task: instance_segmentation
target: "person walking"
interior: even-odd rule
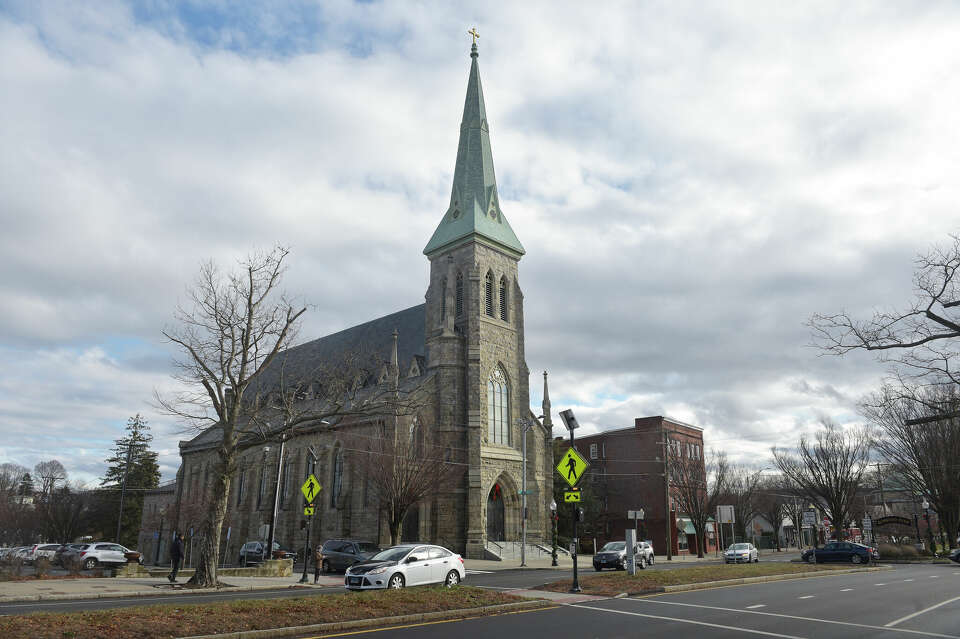
[[[318,583],[322,565],[323,558],[322,551],[322,544],[318,543],[313,553],[314,557],[314,584]]]
[[[171,572],[168,576],[168,580],[172,583],[176,582],[177,575],[183,555],[183,546],[180,532],[174,531],[174,536],[172,544],[170,548],[170,553],[172,568]]]

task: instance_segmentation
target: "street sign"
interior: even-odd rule
[[[717,505],[719,521],[722,524],[734,524],[735,520],[734,509],[733,505]]]
[[[640,509],[635,511],[633,510],[628,511],[627,519],[644,519],[645,514],[644,509]]]
[[[572,488],[576,486],[583,474],[589,466],[588,462],[572,447],[564,453],[556,467],[557,471],[568,484]]]
[[[315,513],[315,509],[313,506],[309,506],[304,508],[304,515],[307,516],[313,516]]]
[[[313,474],[310,474],[302,485],[301,490],[308,502],[313,502],[321,489],[321,486]]]
[[[577,503],[581,502],[581,492],[578,490],[574,491],[564,491],[564,503]]]
[[[802,525],[805,526],[814,526],[816,523],[816,515],[815,511],[804,511]]]

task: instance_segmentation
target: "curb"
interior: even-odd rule
[[[826,570],[807,573],[795,573],[791,574],[762,576],[688,584],[668,585],[663,587],[663,591],[669,593],[722,587],[726,586],[751,584],[796,579],[809,578],[856,573],[892,570],[891,566],[877,566],[840,570]]]
[[[473,608],[422,613],[381,618],[365,619],[269,629],[240,631],[218,634],[183,637],[180,639],[262,639],[300,635],[306,633],[320,633],[361,629],[399,624],[412,624],[433,621],[473,617],[506,612],[515,612],[550,607],[553,603],[546,600],[532,600],[526,601]]]
[[[174,596],[180,594],[192,594],[226,592],[242,592],[270,590],[302,589],[306,592],[315,588],[301,586],[300,584],[290,584],[292,585],[280,586],[267,585],[261,586],[232,586],[224,588],[195,588],[175,590],[161,590],[157,589],[109,593],[105,592],[92,593],[64,594],[25,595],[15,596],[0,596],[0,604],[5,603],[58,600],[84,600],[107,599],[153,596]]]

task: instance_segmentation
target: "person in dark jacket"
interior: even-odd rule
[[[173,541],[170,548],[170,553],[172,568],[171,572],[168,576],[168,580],[172,583],[176,581],[177,575],[183,555],[183,546],[180,533],[175,531]]]

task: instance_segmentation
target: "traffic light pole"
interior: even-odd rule
[[[582,591],[579,584],[578,577],[578,535],[579,503],[572,501],[573,515],[572,519],[573,521],[572,533],[573,541],[572,557],[573,563],[573,580],[570,593],[578,593]],[[574,428],[569,428],[570,438],[570,447],[574,449]]]

